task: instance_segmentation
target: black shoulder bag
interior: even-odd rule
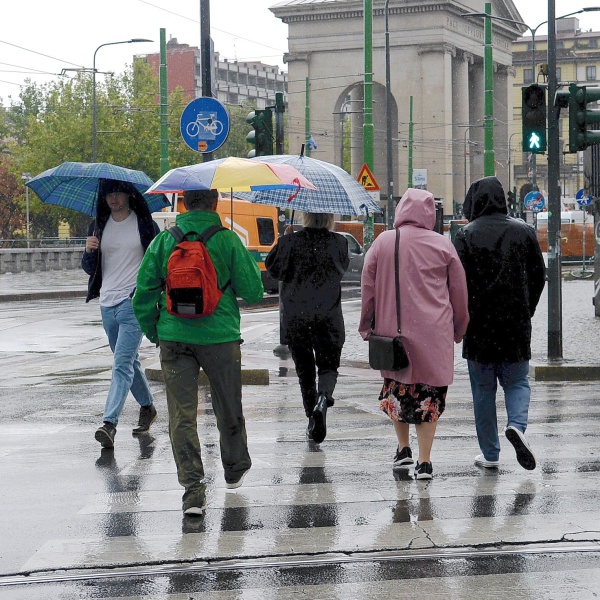
[[[401,333],[400,310],[400,291],[399,268],[399,246],[400,232],[398,227],[396,233],[395,262],[395,283],[396,299],[397,329],[398,335],[392,338],[382,336],[372,335],[368,338],[369,348],[369,364],[371,368],[379,370],[390,371],[396,371],[406,368],[409,364],[409,360],[402,342]],[[373,318],[373,327],[375,321]]]

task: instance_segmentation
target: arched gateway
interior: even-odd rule
[[[413,97],[413,169],[427,169],[428,189],[444,202],[444,214],[453,214],[456,203],[462,204],[467,183],[483,175],[484,120],[484,19],[477,17],[462,17],[465,12],[483,12],[484,0],[388,0],[392,110],[392,127],[394,178],[394,197],[400,196],[406,188],[409,141],[409,102]],[[318,147],[311,156],[339,164],[351,160],[351,173],[356,176],[363,163],[362,115],[364,55],[363,0],[282,0],[270,10],[289,27],[289,51],[284,58],[288,66],[289,140],[291,153],[296,153],[311,133]],[[508,182],[508,151],[509,127],[512,120],[512,66],[511,43],[524,28],[503,21],[493,20],[493,59],[494,139],[496,174],[506,187]],[[386,103],[385,0],[373,0],[373,119],[375,135],[375,155],[374,174],[382,189],[382,200],[387,193],[386,144]],[[521,17],[511,0],[493,0],[492,15],[520,21]]]

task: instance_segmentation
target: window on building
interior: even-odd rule
[[[597,40],[598,42],[597,38],[590,38],[589,41],[589,48],[596,48],[598,47]]]
[[[596,66],[587,66],[586,69],[586,80],[589,81],[595,81],[596,79]]]
[[[556,79],[559,83],[561,80],[561,67],[557,67],[556,70]]]
[[[530,84],[534,82],[533,75],[533,69],[529,68],[530,69],[524,69],[523,72],[523,82],[526,84]]]

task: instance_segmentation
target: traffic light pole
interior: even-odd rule
[[[557,89],[556,68],[556,33],[555,0],[548,0],[548,94],[550,110],[548,116],[548,173],[549,195],[548,244],[548,360],[563,360],[562,335],[561,248],[561,205],[559,191],[559,178],[560,166],[559,162],[560,150],[557,111],[555,104],[555,98]]]

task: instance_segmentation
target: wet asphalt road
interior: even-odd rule
[[[594,598],[600,594],[600,460],[598,382],[534,382],[528,435],[538,458],[538,468],[530,473],[518,467],[511,447],[503,440],[500,470],[491,472],[472,465],[477,450],[466,367],[457,346],[455,384],[450,388],[447,410],[439,424],[433,454],[435,477],[431,482],[415,482],[411,470],[393,474],[390,465],[394,450],[393,431],[376,404],[381,380],[364,365],[366,348],[356,333],[359,302],[351,299],[344,303],[348,337],[326,441],[318,447],[304,440],[305,422],[292,363],[272,356],[278,337],[277,310],[250,310],[243,316],[244,368],[268,369],[270,385],[244,386],[244,402],[253,467],[239,491],[226,492],[218,452],[218,440],[208,392],[201,388],[199,427],[207,473],[208,507],[204,518],[184,518],[168,439],[164,390],[160,381],[151,382],[160,416],[149,436],[131,437],[137,414],[134,401],[129,398],[120,423],[115,452],[101,452],[92,435],[100,419],[110,375],[111,356],[100,323],[98,306],[78,299],[0,302],[0,395],[4,413],[0,425],[0,599],[148,598],[152,599],[315,598]],[[565,360],[597,364],[599,324],[591,308],[592,281],[563,284]],[[545,298],[535,318],[534,359],[544,362],[546,352]],[[32,285],[46,274],[18,280],[0,276],[0,294]],[[156,366],[156,350],[145,341],[141,351],[146,367]],[[64,272],[58,287],[81,286],[74,273]]]

